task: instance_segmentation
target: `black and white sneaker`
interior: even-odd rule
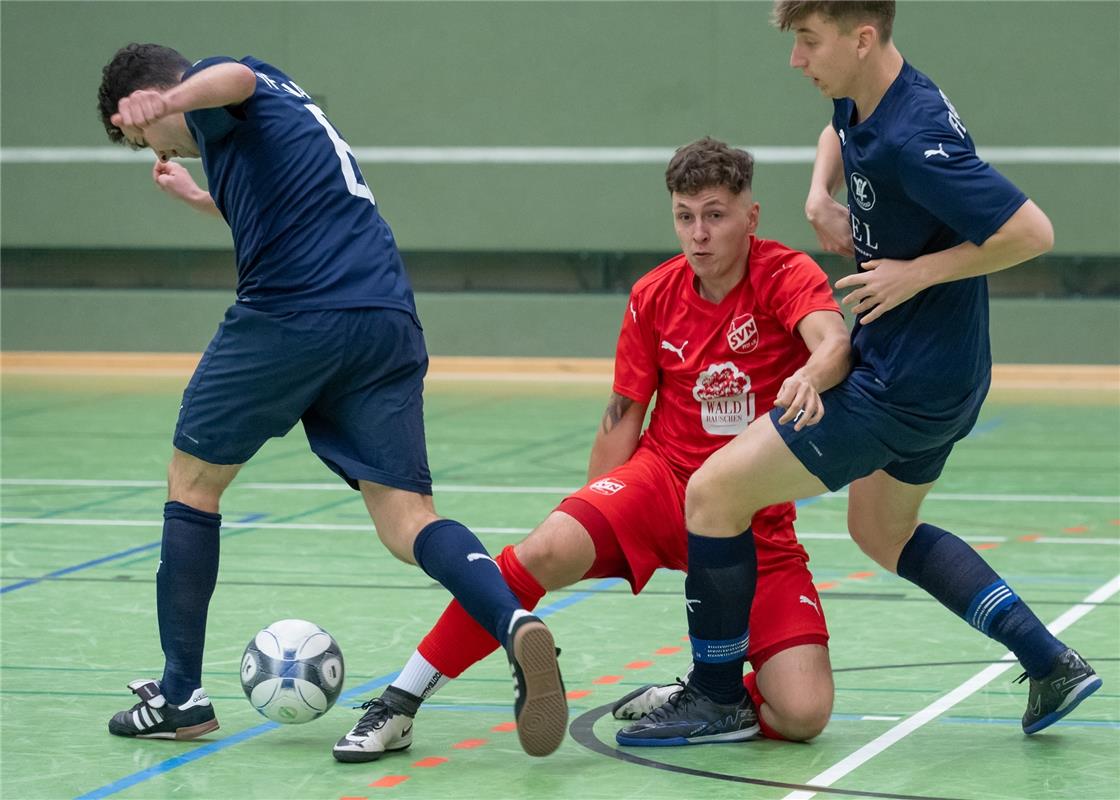
[[[352,763],[375,761],[385,753],[405,750],[411,745],[415,711],[409,714],[396,710],[386,703],[384,696],[364,702],[360,708],[366,711],[356,725],[334,745],[332,752],[335,759],[341,762]]]
[[[613,704],[611,709],[613,718],[617,720],[636,721],[668,702],[683,690],[685,685],[685,680],[678,677],[674,683],[661,685],[653,684],[648,684],[634,690],[620,698]]]
[[[678,691],[667,702],[651,711],[634,724],[617,732],[616,740],[619,744],[633,746],[678,746],[695,744],[739,742],[755,738],[760,728],[756,712],[748,694],[740,703],[718,704],[689,684]]]
[[[128,688],[141,699],[133,708],[116,713],[108,723],[109,732],[114,735],[140,738],[154,738],[184,740],[195,739],[220,727],[210,700],[202,688],[197,688],[186,702],[178,706],[167,702],[157,681],[138,679],[128,684]]]
[[[1042,680],[1030,679],[1027,709],[1022,719],[1023,730],[1028,735],[1041,731],[1069,713],[1082,701],[1102,686],[1102,680],[1074,649],[1068,649],[1060,654],[1052,671]],[[1024,672],[1016,681],[1021,683],[1030,677]]]
[[[555,751],[563,742],[567,728],[568,709],[566,695],[557,660],[558,653],[551,633],[540,619],[528,613],[523,613],[514,619],[507,642],[507,654],[514,681],[515,701],[514,709],[518,735],[522,748],[530,756],[546,756]]]

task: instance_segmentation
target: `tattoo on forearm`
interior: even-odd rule
[[[633,405],[634,401],[630,398],[620,395],[616,393],[612,393],[602,419],[601,429],[604,434],[608,433],[616,427],[629,408]]]

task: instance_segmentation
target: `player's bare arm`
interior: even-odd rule
[[[816,232],[819,244],[825,251],[852,257],[854,253],[850,219],[847,207],[837,202],[833,197],[843,183],[843,166],[840,140],[831,125],[826,125],[819,138],[810,187],[805,206],[806,217]]]
[[[867,312],[861,319],[861,324],[868,324],[925,289],[937,284],[993,273],[1016,265],[1049,251],[1053,246],[1053,229],[1049,219],[1033,201],[1027,200],[999,229],[980,246],[967,242],[939,252],[923,255],[911,261],[880,259],[865,262],[861,273],[844,277],[835,284],[837,289],[852,289],[842,302],[857,314]]]
[[[596,478],[624,463],[631,457],[636,449],[648,403],[639,403],[628,397],[612,392],[594,443],[589,461],[588,474],[589,479]]]
[[[153,179],[158,187],[171,196],[181,200],[197,210],[217,217],[221,216],[210,194],[198,186],[186,168],[176,162],[157,160],[153,168]]]
[[[111,122],[121,128],[131,139],[158,120],[173,114],[199,109],[236,105],[246,100],[256,89],[256,77],[251,69],[240,63],[221,63],[202,70],[177,86],[166,90],[144,89],[134,92],[120,101],[117,114],[113,115]]]
[[[798,323],[797,331],[811,353],[807,362],[784,381],[775,399],[775,406],[787,409],[779,420],[780,425],[793,421],[797,430],[818,423],[824,415],[824,408],[820,393],[840,383],[848,374],[851,368],[851,349],[849,335],[841,316],[833,311],[820,310],[808,314]]]

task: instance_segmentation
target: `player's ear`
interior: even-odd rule
[[[760,205],[756,202],[752,202],[749,210],[748,227],[748,233],[752,235],[756,233],[759,224],[760,216]]]
[[[857,27],[855,32],[856,36],[857,54],[860,59],[864,58],[875,47],[879,45],[880,39],[878,30],[874,25],[866,24]]]

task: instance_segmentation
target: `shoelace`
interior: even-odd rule
[[[353,730],[354,735],[364,736],[374,730],[382,727],[387,723],[393,712],[380,698],[374,698],[354,708],[367,710]]]
[[[1014,679],[1012,682],[1020,684],[1027,680],[1029,676],[1027,672],[1025,671],[1019,675],[1018,678]]]
[[[680,692],[676,693],[664,704],[652,710],[647,716],[650,721],[659,722],[668,717],[670,714],[678,709],[684,709],[698,702],[699,696],[686,685],[685,685]]]

